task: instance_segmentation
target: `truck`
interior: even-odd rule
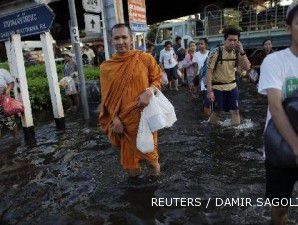
[[[159,25],[156,35],[155,42],[155,47],[157,55],[163,47],[166,41],[172,41],[173,44],[177,36],[182,37],[182,47],[187,48],[189,41],[193,41],[197,42],[201,38],[207,38],[209,43],[209,49],[213,48],[223,42],[223,29],[231,23],[239,28],[239,30],[242,30],[240,39],[245,49],[252,52],[260,48],[264,39],[269,38],[271,39],[275,49],[280,49],[290,45],[290,36],[286,31],[284,26],[286,10],[288,6],[280,6],[278,5],[273,8],[267,8],[263,10],[252,9],[248,10],[234,9],[228,9],[204,12],[204,18],[200,19],[202,14],[191,15],[173,20],[164,22]]]

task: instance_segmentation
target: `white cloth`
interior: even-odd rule
[[[205,54],[202,54],[200,51],[196,52],[194,57],[196,62],[198,63],[200,69],[201,68],[202,68],[207,57],[208,57],[209,51],[210,50],[206,50]],[[201,79],[200,86],[201,84],[201,91],[206,90],[207,90],[205,86],[206,84],[204,83],[204,79]]]
[[[170,69],[175,67],[178,63],[175,57],[176,57],[176,55],[173,49],[169,50],[171,51],[167,51],[164,49],[163,48],[160,52],[160,56],[159,60],[160,64],[163,64],[165,69]]]
[[[260,78],[259,82],[258,91],[260,94],[267,95],[267,89],[273,88],[282,91],[284,86],[284,84],[287,78],[294,77],[298,78],[298,57],[293,54],[289,48],[282,50],[268,55],[264,60],[261,66],[260,73]],[[271,117],[271,114],[268,107],[268,109],[266,122],[266,126]]]
[[[14,79],[7,70],[3,69],[0,68],[0,94],[4,94],[3,93],[7,87],[7,85],[14,82]]]

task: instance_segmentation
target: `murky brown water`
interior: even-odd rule
[[[262,154],[262,134],[266,112],[266,100],[258,96],[253,85],[242,84],[240,105],[243,122],[239,128],[226,127],[225,122],[220,126],[209,126],[204,120],[200,111],[201,101],[191,99],[185,88],[178,92],[165,93],[175,105],[178,121],[172,128],[161,131],[159,144],[161,165],[163,174],[157,182],[146,177],[148,170],[145,166],[145,175],[138,180],[130,181],[120,167],[118,152],[111,148],[106,138],[96,126],[96,122],[88,126],[74,115],[67,117],[66,131],[56,131],[54,123],[43,123],[36,127],[37,145],[33,147],[26,147],[21,137],[16,141],[6,135],[0,142],[0,225],[64,225],[71,224],[95,225],[99,224],[116,225],[176,225],[181,224],[192,225],[209,224],[232,225],[255,224],[266,225],[270,223],[270,214],[269,207],[216,207],[215,198],[239,197],[256,199],[264,197],[265,188],[264,165]],[[199,207],[151,207],[151,198],[201,198],[203,204]],[[298,224],[298,215],[297,208],[291,208],[289,216],[292,224]],[[206,210],[206,205],[209,198],[213,199]],[[294,196],[298,196],[296,187]]]

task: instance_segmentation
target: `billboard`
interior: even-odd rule
[[[148,28],[147,28],[146,9],[145,0],[128,0],[128,9],[130,28],[131,26],[132,31],[137,32],[146,32]]]

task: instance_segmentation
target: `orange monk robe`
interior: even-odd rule
[[[152,153],[144,154],[139,151],[136,147],[136,138],[142,109],[137,106],[137,97],[147,88],[152,85],[158,88],[161,87],[162,72],[160,67],[151,55],[140,51],[133,50],[126,53],[113,55],[112,59],[104,62],[100,66],[100,79],[102,99],[99,120],[101,127],[108,137],[112,145],[120,147],[121,163],[124,169],[132,170],[139,169],[139,161],[142,159],[153,162],[158,160],[157,137],[157,132],[154,133],[154,150]],[[124,126],[124,134],[121,136],[112,132],[111,127],[110,127],[115,116],[119,117]]]

